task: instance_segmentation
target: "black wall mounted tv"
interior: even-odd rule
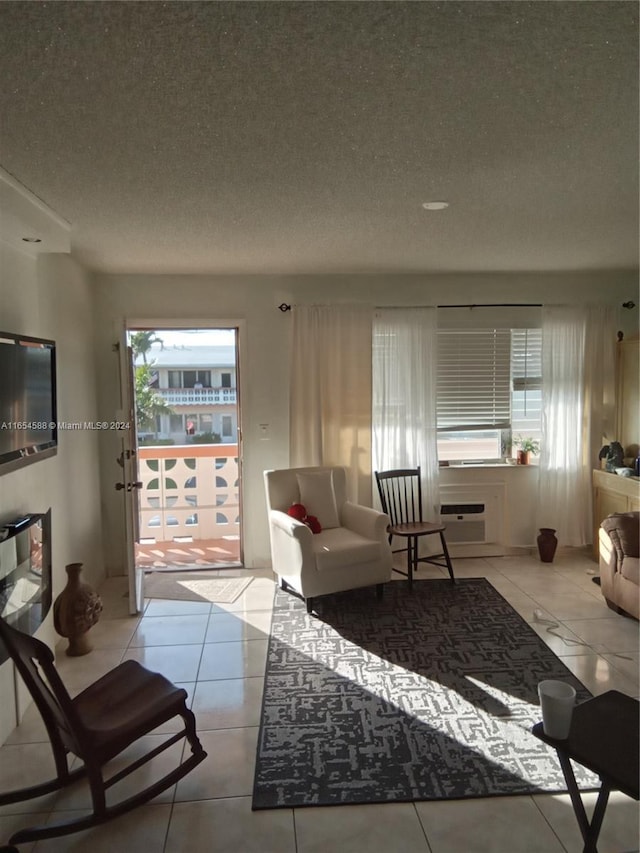
[[[57,453],[56,355],[55,341],[0,332],[0,475]]]

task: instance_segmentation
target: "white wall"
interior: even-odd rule
[[[96,419],[96,395],[92,296],[87,274],[67,255],[53,254],[29,256],[0,243],[0,330],[54,339],[57,345],[58,417],[60,421],[91,421]],[[104,577],[99,471],[99,433],[85,431],[60,431],[57,455],[0,476],[0,525],[20,515],[52,509],[52,534],[53,592],[54,599],[66,583],[65,564],[72,562],[84,562],[83,579],[97,587]],[[0,744],[16,724],[12,668],[9,661],[0,667]],[[51,611],[37,635],[52,645],[60,639],[54,632]]]
[[[118,408],[117,364],[111,349],[123,320],[159,319],[169,323],[198,317],[203,324],[217,320],[242,320],[239,380],[243,445],[243,507],[245,562],[250,568],[270,564],[262,470],[288,466],[289,373],[291,316],[278,310],[279,303],[324,303],[367,302],[375,306],[468,303],[552,303],[609,301],[617,305],[636,296],[637,275],[625,271],[593,274],[404,275],[264,276],[145,276],[111,275],[96,276],[96,293],[99,402],[101,417],[109,420]],[[110,436],[101,444],[106,553],[109,574],[123,574],[122,507],[113,486],[119,470],[114,462],[119,450],[117,436]],[[522,503],[520,519],[509,523],[516,545],[532,545],[533,531],[525,520],[534,517],[535,489],[522,489],[522,478],[512,484]],[[269,423],[270,440],[260,440],[260,423]]]

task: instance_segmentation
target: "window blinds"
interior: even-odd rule
[[[517,391],[540,390],[542,386],[541,345],[542,329],[511,329],[511,361],[513,384],[513,389]]]
[[[439,430],[450,431],[456,430],[509,428],[510,422],[511,374],[510,364],[511,346],[511,333],[509,329],[498,329],[460,330],[451,329],[438,331],[437,421]]]
[[[515,428],[529,432],[538,436],[541,422],[541,404],[542,370],[541,359],[542,329],[511,329],[511,362],[513,394],[512,401],[512,423]]]

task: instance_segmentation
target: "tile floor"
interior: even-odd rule
[[[128,617],[125,579],[110,579],[101,590],[106,610],[92,632],[94,650],[87,658],[68,658],[58,649],[59,671],[73,694],[123,659],[132,658],[161,671],[187,689],[208,758],[176,786],[148,805],[94,830],[21,847],[21,852],[88,851],[92,853],[209,853],[378,853],[578,853],[583,847],[567,794],[457,801],[333,807],[251,812],[253,771],[273,589],[272,573],[258,570],[242,598],[230,605],[160,600],[147,600],[143,616]],[[506,557],[455,561],[457,576],[486,576],[595,695],[611,688],[639,697],[638,623],[610,612],[592,578],[596,566],[586,555],[559,554],[551,567],[532,557]],[[0,750],[0,789],[33,783],[47,775],[52,764],[42,725],[32,707]],[[87,809],[87,799],[81,787],[34,801],[0,809],[0,843],[20,826]],[[638,804],[621,794],[612,794],[599,844],[599,853],[620,853],[639,850]],[[561,624],[552,636],[533,616],[537,608]],[[440,576],[439,568],[421,568],[418,577]],[[587,796],[592,806],[596,795]]]
[[[224,568],[240,566],[240,543],[239,536],[228,536],[216,539],[201,539],[190,542],[165,541],[136,543],[136,566],[156,571],[168,571],[189,570],[212,566]]]

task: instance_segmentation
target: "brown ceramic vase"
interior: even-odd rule
[[[88,638],[88,631],[98,620],[103,607],[100,597],[91,586],[80,579],[83,563],[71,563],[65,567],[68,578],[66,586],[56,599],[53,606],[54,627],[58,634],[68,639],[69,643],[66,654],[70,656],[81,656],[91,651],[92,647]]]
[[[547,528],[541,528],[537,540],[540,559],[543,562],[551,563],[553,561],[557,546],[557,539],[555,535],[555,529]]]

